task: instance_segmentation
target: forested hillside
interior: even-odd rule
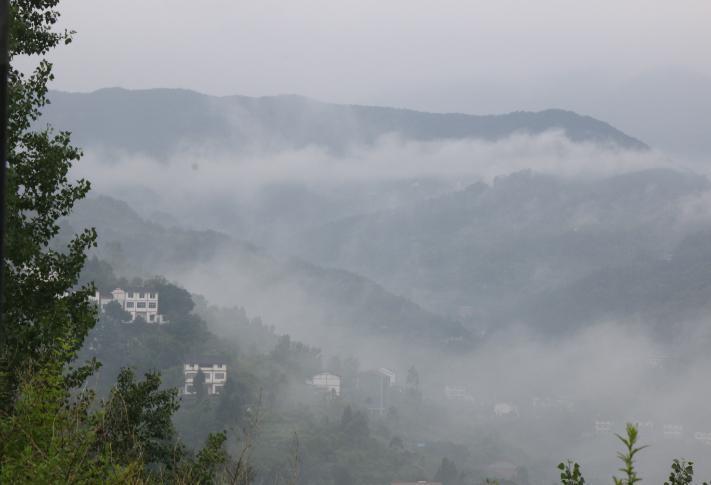
[[[192,285],[194,290],[226,304],[237,299],[248,302],[251,309],[267,318],[280,329],[299,335],[309,331],[318,335],[325,332],[334,345],[346,345],[348,335],[407,341],[453,349],[467,349],[475,343],[472,335],[457,322],[424,310],[407,299],[389,292],[376,283],[348,271],[325,268],[297,259],[280,260],[253,246],[213,231],[198,231],[181,229],[143,220],[125,203],[105,197],[91,198],[79,205],[63,227],[67,234],[80,227],[95,227],[99,234],[97,254],[112,264],[119,274],[149,276],[162,273]]]
[[[670,170],[646,170],[590,180],[564,178],[527,171],[497,178],[490,184],[478,183],[466,189],[393,210],[351,217],[303,233],[299,254],[321,264],[339,266],[358,271],[434,310],[470,320],[475,325],[485,320],[493,328],[504,323],[521,322],[546,332],[572,331],[605,318],[646,317],[650,325],[664,326],[684,316],[701,315],[706,307],[708,281],[700,253],[710,223],[701,215],[710,185],[704,176]]]

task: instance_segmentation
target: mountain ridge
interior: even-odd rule
[[[646,144],[603,121],[567,110],[551,109],[536,112],[518,111],[504,114],[478,115],[459,113],[433,113],[402,108],[328,103],[297,95],[285,95],[254,97],[235,95],[217,97],[183,89],[166,89],[128,90],[121,88],[106,88],[88,93],[50,92],[51,104],[45,107],[40,123],[47,122],[72,132],[77,143],[83,147],[143,153],[165,159],[187,146],[218,147],[229,152],[240,152],[247,149],[274,150],[321,146],[333,152],[342,152],[353,146],[374,144],[383,136],[395,134],[406,140],[425,141],[472,139],[497,141],[518,133],[537,135],[553,130],[562,130],[571,141],[599,143],[625,149],[648,150]]]

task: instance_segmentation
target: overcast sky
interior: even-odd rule
[[[139,87],[185,87],[207,93],[260,95],[295,93],[332,101],[400,105],[435,110],[477,111],[468,98],[483,99],[486,110],[486,99],[505,93],[514,105],[557,101],[544,99],[555,85],[555,91],[585,89],[585,85],[618,84],[655,69],[680,68],[711,77],[711,0],[600,0],[590,1],[558,0],[357,0],[230,0],[63,0],[64,24],[78,31],[76,42],[56,56],[57,89],[86,91],[108,86]]]

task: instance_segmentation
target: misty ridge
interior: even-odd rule
[[[552,477],[543,465],[565,456],[586,456],[592,479],[602,480],[615,465],[607,453],[612,442],[596,435],[595,422],[655,422],[654,448],[640,463],[650,477],[666,476],[665,456],[682,453],[660,438],[662,426],[672,424],[699,431],[711,429],[705,407],[710,391],[703,383],[709,371],[711,268],[711,185],[704,174],[603,122],[559,110],[480,117],[325,104],[299,97],[213,98],[186,91],[109,89],[87,94],[53,93],[44,121],[69,129],[86,152],[73,174],[93,181],[94,191],[62,225],[67,235],[85,227],[96,227],[100,242],[94,254],[124,277],[164,275],[206,302],[198,308],[212,331],[227,338],[237,332],[223,319],[209,317],[237,306],[281,333],[321,349],[326,372],[330,356],[349,355],[368,365],[388,367],[401,376],[416,364],[428,406],[429,426],[414,429],[412,440],[468,443],[460,462],[476,459],[477,436],[484,433],[501,452],[486,455],[481,468],[497,460],[525,464],[536,484]],[[707,448],[686,440],[682,455],[698,462],[699,472],[708,474]],[[516,419],[492,420],[491,409],[503,402],[515,409]],[[469,404],[444,397],[445,388],[467,388]],[[542,415],[532,402],[559,403]]]

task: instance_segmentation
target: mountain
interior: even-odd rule
[[[681,258],[667,261],[688,236],[711,226],[691,216],[709,196],[711,186],[705,176],[665,169],[652,169],[595,179],[570,179],[526,171],[496,178],[491,184],[479,183],[462,190],[405,207],[342,219],[304,232],[296,251],[302,256],[319,264],[343,267],[373,279],[436,312],[470,320],[470,324],[493,328],[500,324],[523,322],[542,328],[575,327],[600,317],[641,315],[661,301],[652,291],[638,295],[642,288],[650,288],[649,273],[631,268],[667,268],[656,272],[670,277],[670,264],[682,272]],[[711,272],[698,271],[696,281],[681,278],[672,295],[692,290],[704,277],[711,287]],[[597,295],[616,300],[614,306],[606,306]],[[702,203],[695,210],[694,201]]]
[[[308,338],[310,343],[336,349],[353,345],[357,338],[368,338],[372,341],[392,341],[461,348],[472,344],[472,335],[457,322],[428,312],[405,298],[392,294],[374,282],[350,272],[325,268],[296,259],[278,260],[253,245],[241,242],[215,231],[198,231],[169,227],[142,219],[124,202],[102,196],[83,200],[62,226],[64,239],[81,228],[95,227],[99,235],[98,256],[109,262],[117,273],[124,276],[164,275],[184,285],[192,291],[209,295],[212,301],[226,305],[243,304],[251,313],[258,314],[281,331]]]
[[[340,152],[354,146],[372,144],[382,136],[396,134],[407,140],[425,141],[467,138],[489,140],[497,140],[517,133],[538,134],[551,130],[563,130],[572,141],[599,143],[629,149],[644,150],[647,145],[601,121],[569,111],[551,110],[479,116],[454,113],[444,114],[381,107],[331,104],[291,95],[254,98],[243,96],[213,97],[186,90],[158,89],[132,91],[118,88],[110,88],[88,93],[52,92],[42,121],[72,132],[76,143],[84,148],[102,149],[109,153],[140,153],[163,159],[184,150],[218,150],[224,153],[302,148],[313,145]]]

